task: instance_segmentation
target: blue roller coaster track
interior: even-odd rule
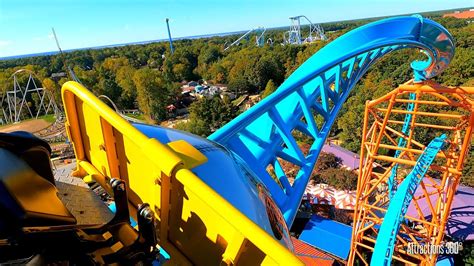
[[[405,48],[419,48],[428,56],[428,60],[411,62],[416,82],[428,79],[442,72],[448,65],[454,54],[453,40],[448,31],[436,22],[417,16],[391,18],[371,23],[347,33],[333,41],[316,53],[303,64],[272,94],[212,134],[208,138],[221,144],[241,157],[263,181],[283,214],[288,226],[292,224],[314,166],[323,145],[338,114],[351,91],[371,65],[383,56],[393,51]],[[294,181],[291,185],[278,159],[279,158],[298,166],[299,170]],[[307,155],[301,151],[294,136],[296,131],[311,137],[313,142]],[[278,180],[273,179],[267,170],[271,164]]]
[[[414,194],[418,186],[430,167],[438,153],[448,147],[447,139],[446,135],[441,135],[430,142],[422,154],[418,159],[416,164],[410,173],[401,184],[391,200],[383,221],[378,233],[371,261],[371,265],[390,265],[391,262],[397,235],[400,225],[404,219],[404,217],[411,202]]]
[[[402,129],[402,134],[407,138],[411,131],[413,113],[415,105],[414,102],[416,99],[416,93],[410,93],[409,98],[412,102],[408,103],[407,108],[408,113],[405,116],[404,123]],[[398,163],[395,163],[391,171],[391,174],[388,180],[389,199],[391,199],[395,193],[397,188],[396,180],[398,168]],[[398,143],[398,147],[402,148],[406,148],[407,144],[407,139],[400,137]],[[395,158],[399,158],[401,154],[401,150],[397,150],[394,156]]]

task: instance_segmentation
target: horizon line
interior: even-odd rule
[[[108,48],[115,48],[125,46],[140,45],[144,45],[148,44],[155,43],[165,42],[169,40],[168,38],[161,38],[163,39],[146,40],[138,41],[134,41],[126,43],[106,44],[94,46],[73,48],[64,50],[62,51],[66,53],[81,50],[92,50]],[[391,15],[385,16],[365,17],[353,19],[340,20],[315,23],[313,24],[325,24],[341,22],[346,22],[370,19],[386,18],[387,17],[399,16],[430,13],[435,12],[439,12],[457,10],[461,10],[474,8],[474,6],[469,7],[459,7],[447,9],[439,10],[434,10],[417,13],[409,14],[406,13],[402,14]],[[209,33],[202,34],[189,36],[183,36],[172,38],[172,40],[201,39],[213,37],[222,37],[231,35],[235,35],[240,33],[244,33],[248,31],[248,29],[242,30],[229,32]],[[35,57],[44,56],[51,56],[60,53],[58,49],[57,51],[48,51],[26,54],[22,54],[6,56],[0,57],[0,61],[4,61],[16,59]],[[280,29],[289,26],[274,26],[276,27],[265,28],[269,30]],[[305,26],[309,24],[303,24],[300,26]]]

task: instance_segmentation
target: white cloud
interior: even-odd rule
[[[0,47],[4,47],[8,46],[13,42],[6,40],[0,40]]]
[[[54,37],[53,33],[49,33],[48,35],[33,37],[32,40],[35,41],[42,41],[54,39]]]

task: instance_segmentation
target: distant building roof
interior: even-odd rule
[[[196,85],[195,87],[195,91],[198,92],[200,92],[204,90],[205,89],[204,86],[200,85]]]
[[[472,9],[464,11],[452,13],[444,14],[443,17],[452,17],[462,19],[470,18],[474,18],[474,10]]]
[[[65,72],[61,72],[57,73],[53,73],[51,74],[51,78],[64,77],[66,77],[67,76]]]
[[[217,84],[213,84],[214,86],[221,87],[227,87],[227,85],[225,84],[219,83],[215,83]]]
[[[338,157],[342,160],[342,164],[352,170],[360,168],[359,167],[360,159],[359,155],[339,146],[335,144],[329,143],[330,144],[325,144],[322,149],[322,152],[329,153],[331,153]]]
[[[189,93],[195,90],[195,87],[183,87],[182,90],[182,94],[187,93]]]
[[[304,242],[321,250],[344,260],[347,260],[350,250],[352,229],[350,226],[313,214],[300,235],[299,239]]]
[[[291,237],[292,242],[294,247],[295,255],[307,265],[328,266],[332,266],[334,263],[334,259],[330,256],[308,244],[304,242],[293,237]]]

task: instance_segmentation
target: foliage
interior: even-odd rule
[[[357,174],[350,170],[343,168],[329,168],[320,172],[312,178],[317,181],[315,182],[321,183],[325,183],[334,187],[339,190],[355,190],[357,187]]]
[[[166,109],[165,109],[168,98],[168,93],[165,82],[158,71],[147,68],[143,68],[136,71],[133,77],[134,83],[137,89],[137,99],[140,110],[144,113],[147,120],[150,121],[160,121],[166,119]]]
[[[176,128],[206,137],[213,132],[231,120],[239,114],[239,109],[227,99],[222,99],[218,96],[210,98],[203,97],[203,98],[193,103],[189,109],[189,115],[190,121],[185,123],[179,123]]]
[[[47,114],[49,115],[44,115],[37,118],[42,119],[49,123],[52,123],[56,121],[56,119],[54,115],[55,114]]]
[[[317,172],[321,172],[331,168],[340,168],[342,164],[342,160],[338,157],[331,153],[321,152],[318,158],[318,160],[315,166],[315,171]]]
[[[334,217],[333,220],[337,221],[344,224],[351,225],[351,224],[354,220],[352,214],[349,213],[345,210],[334,208],[333,213],[334,213]]]
[[[336,189],[355,190],[357,186],[357,174],[352,171],[342,167],[342,160],[338,157],[331,153],[321,152],[319,156],[313,172],[310,178],[317,183],[324,183],[332,186],[336,188]]]
[[[276,90],[277,88],[274,82],[270,79],[267,83],[265,88],[261,95],[261,97],[262,99],[268,96]]]
[[[474,139],[472,144],[471,142],[471,149],[466,159],[464,164],[463,175],[461,181],[464,185],[468,185],[469,186],[474,187]]]
[[[471,241],[465,241],[463,244],[463,248],[460,253],[459,257],[461,258],[462,262],[459,262],[461,266],[461,264],[468,265],[473,265],[474,263],[474,248],[473,250],[474,243]]]
[[[73,69],[80,81],[96,95],[104,94],[110,97],[120,109],[140,109],[148,121],[155,123],[167,119],[166,106],[179,102],[180,92],[177,84],[186,81],[204,79],[212,83],[224,84],[238,96],[242,94],[261,94],[264,98],[273,91],[306,60],[329,42],[348,31],[369,22],[369,20],[358,20],[323,24],[329,40],[303,45],[279,45],[282,41],[282,30],[278,29],[267,30],[266,37],[272,39],[275,44],[257,48],[251,40],[224,51],[224,45],[233,41],[238,37],[234,35],[190,40],[175,40],[175,54],[170,53],[168,43],[163,42],[95,49],[75,50],[63,54],[29,57],[6,60],[0,60],[0,95],[7,90],[12,89],[13,83],[11,76],[17,69],[24,68],[34,71],[45,88],[53,92],[56,101],[60,103],[60,87],[68,78],[53,78],[52,74],[66,71],[65,63]],[[342,146],[357,153],[360,149],[362,120],[366,101],[383,95],[413,77],[409,62],[422,56],[416,49],[406,49],[391,53],[375,64],[354,88],[335,123],[330,135],[342,140]],[[474,86],[474,24],[465,19],[443,18],[437,14],[430,14],[430,17],[446,27],[455,39],[456,53],[448,69],[433,79],[438,83],[451,86]],[[205,137],[237,115],[236,109],[228,102],[218,99],[204,99],[196,102],[190,110],[190,121],[177,126]],[[466,160],[465,174],[462,183],[474,185],[474,154],[471,152]],[[435,137],[428,131],[416,132],[427,140]],[[302,26],[302,35],[307,33],[308,27]],[[35,108],[35,100],[31,99],[32,108]],[[320,117],[316,117],[317,123],[320,124]]]

